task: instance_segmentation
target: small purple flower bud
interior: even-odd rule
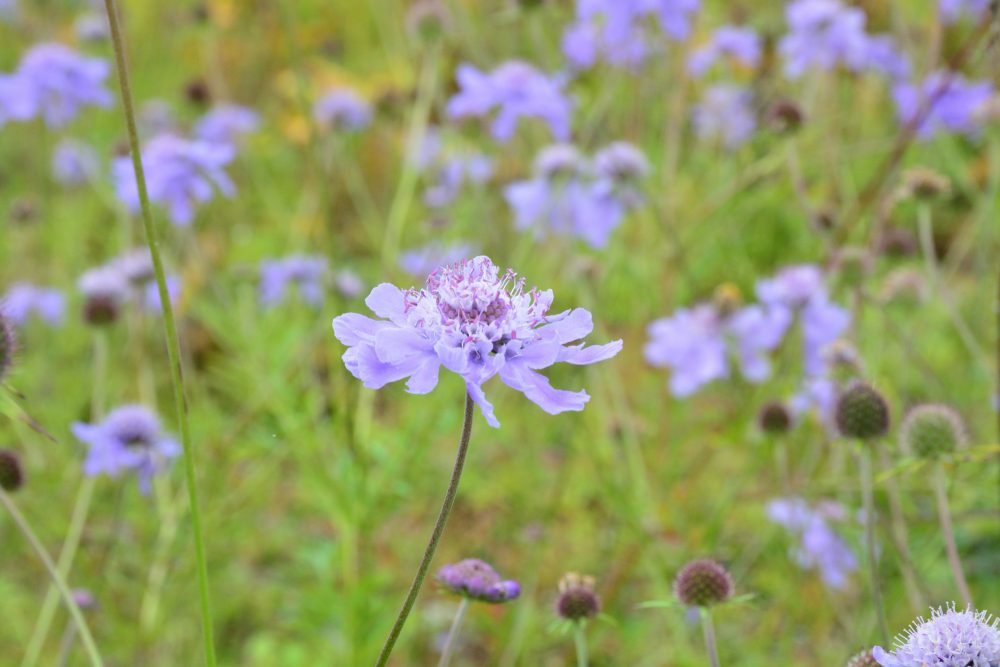
[[[24,482],[24,473],[19,457],[13,450],[7,449],[0,449],[0,486],[4,491],[11,492],[19,490],[22,486]]]
[[[842,436],[866,441],[882,437],[888,431],[890,419],[888,405],[884,397],[870,385],[860,382],[855,382],[838,397],[835,409],[835,418],[838,429]]]
[[[964,445],[968,439],[966,430],[960,415],[953,409],[945,405],[933,404],[925,404],[913,408],[904,419],[901,426],[900,440],[904,451],[922,458],[933,459],[945,454],[951,454]]]
[[[706,607],[726,601],[733,596],[734,585],[731,577],[726,569],[717,562],[706,559],[701,559],[690,562],[678,573],[674,583],[674,594],[681,603],[689,607]]]
[[[580,575],[575,573],[568,573],[559,581],[559,596],[556,602],[556,613],[560,618],[573,622],[580,622],[595,617],[601,610],[601,599],[595,591],[596,582],[593,577]]]
[[[451,592],[468,599],[497,604],[516,599],[520,593],[520,584],[513,580],[502,580],[495,570],[487,563],[478,559],[466,559],[454,564],[444,566],[437,574],[438,581]]]

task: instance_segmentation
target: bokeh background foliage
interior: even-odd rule
[[[602,252],[557,237],[538,242],[515,230],[495,185],[465,193],[442,220],[430,220],[416,192],[403,190],[407,136],[424,80],[431,123],[441,122],[459,62],[487,68],[515,56],[551,72],[562,66],[561,31],[572,15],[571,2],[449,2],[451,25],[431,39],[406,30],[403,0],[271,2],[122,2],[136,99],[168,101],[183,125],[205,110],[185,96],[192,81],[205,81],[214,98],[252,105],[265,119],[230,169],[239,195],[206,204],[192,229],[173,228],[157,213],[168,261],[185,280],[179,310],[221,664],[246,666],[359,665],[372,661],[392,620],[436,513],[461,425],[462,385],[446,373],[434,394],[412,398],[399,386],[367,391],[344,370],[328,322],[337,313],[365,310],[361,300],[330,292],[321,311],[295,301],[267,311],[256,303],[256,265],[262,258],[302,251],[321,253],[373,283],[413,283],[396,265],[397,251],[435,239],[464,239],[556,295],[555,309],[583,306],[595,313],[595,341],[623,337],[626,348],[615,360],[592,368],[555,368],[553,385],[587,388],[593,398],[585,411],[549,418],[515,392],[490,385],[503,428],[491,431],[477,416],[465,478],[436,564],[478,555],[523,583],[522,598],[506,606],[475,608],[466,620],[462,664],[564,665],[572,656],[569,640],[550,630],[555,584],[566,569],[595,574],[609,620],[590,627],[593,665],[704,665],[698,629],[679,612],[637,609],[641,601],[669,597],[672,576],[685,561],[707,554],[729,565],[739,591],[757,595],[750,604],[723,609],[715,616],[724,664],[838,665],[875,638],[875,617],[859,572],[845,591],[832,591],[789,559],[792,538],[765,517],[766,503],[782,491],[772,446],[754,425],[758,407],[797,390],[799,353],[791,344],[777,354],[775,378],[760,386],[734,378],[681,401],[668,395],[663,372],[649,368],[642,355],[646,324],[731,283],[750,301],[756,280],[794,262],[829,263],[836,244],[871,245],[877,217],[871,209],[829,232],[810,227],[800,196],[835,219],[851,207],[898,139],[899,126],[883,82],[840,72],[814,73],[793,85],[781,79],[770,48],[753,80],[762,103],[781,94],[797,98],[808,119],[793,139],[766,130],[735,152],[698,141],[684,125],[698,85],[679,75],[684,47],[677,45],[639,75],[599,65],[575,80],[574,138],[588,152],[619,138],[643,147],[653,166],[645,207],[630,216]],[[947,295],[880,301],[880,289],[894,270],[923,267],[919,257],[879,255],[861,290],[834,281],[833,295],[856,314],[850,337],[865,361],[867,378],[888,395],[896,425],[905,406],[927,400],[948,402],[964,414],[975,444],[996,443],[995,299],[1000,203],[1000,130],[994,123],[976,141],[948,136],[910,146],[902,166],[929,165],[952,180],[952,193],[933,204],[935,240]],[[93,591],[101,607],[88,616],[108,663],[159,666],[200,664],[196,584],[181,472],[176,467],[148,498],[125,480],[101,479],[70,582]],[[94,379],[92,331],[71,318],[61,329],[34,323],[24,330],[0,438],[22,452],[30,481],[17,499],[51,552],[59,549],[81,478],[82,448],[68,432],[71,421],[88,420],[95,383],[104,384],[108,406],[143,399],[171,415],[169,377],[156,318],[111,328],[109,372]],[[142,241],[140,228],[115,200],[111,184],[64,191],[47,176],[58,134],[37,123],[0,130],[0,281],[27,279],[68,287],[86,269]],[[959,545],[978,607],[1000,611],[1000,530],[996,460],[953,467],[951,492]],[[6,518],[0,522],[0,662],[15,665],[32,630],[47,579]],[[794,494],[860,505],[851,449],[809,418],[787,435]],[[926,470],[894,476],[902,491],[915,567],[930,602],[954,600]],[[74,41],[72,26],[83,2],[23,1],[21,28],[0,24],[0,70],[11,71],[26,48],[38,40]],[[339,83],[353,86],[376,105],[376,122],[359,136],[320,136],[307,113],[317,91]],[[397,651],[397,664],[431,665],[456,603],[427,586]],[[932,2],[863,2],[872,31],[893,31],[918,66],[934,17]],[[746,22],[772,42],[785,29],[781,2],[707,2],[694,27],[694,42],[723,22]],[[536,150],[550,141],[544,129],[530,122],[503,147],[471,123],[462,132],[497,159],[496,184],[526,176]],[[110,158],[125,138],[120,110],[89,112],[70,129]],[[880,566],[891,629],[902,629],[913,616],[893,557]],[[965,68],[971,77],[997,75],[1000,53],[979,47]],[[891,211],[891,223],[915,232],[917,206],[906,202]],[[61,611],[40,664],[54,664],[66,620]],[[806,192],[796,192],[786,161],[793,140]],[[954,328],[951,307],[966,321],[980,348],[965,346]],[[947,31],[943,53],[957,52],[971,29]],[[861,525],[848,522],[843,535],[860,555]],[[403,205],[400,229],[389,228],[392,207]],[[86,50],[111,59],[107,43]],[[28,427],[22,409],[49,434]]]

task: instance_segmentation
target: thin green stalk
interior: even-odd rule
[[[97,478],[87,476],[81,481],[74,503],[67,533],[57,559],[57,570],[63,578],[68,577],[78,549],[84,528],[88,518]],[[105,411],[108,356],[107,333],[99,328],[94,330],[93,347],[93,372],[90,417],[93,422],[99,421]],[[50,585],[46,592],[41,609],[21,663],[21,667],[35,667],[43,649],[58,607],[59,592],[54,585]]]
[[[869,444],[862,442],[859,447],[859,463],[864,512],[865,530],[865,539],[871,592],[879,626],[881,641],[887,645],[890,640],[881,594],[876,556],[875,531],[874,487],[871,454]]]
[[[700,607],[699,612],[703,633],[704,642],[711,666],[712,667],[719,667],[719,663],[714,626],[710,610],[705,607]]]
[[[890,510],[890,533],[899,557],[899,565],[906,590],[915,614],[923,612],[927,607],[913,564],[913,558],[908,546],[908,537],[902,505],[900,490],[895,478],[891,477],[885,481]],[[880,443],[878,452],[879,456],[879,463],[882,468],[891,467],[886,447]]]
[[[945,542],[949,564],[951,569],[963,603],[968,609],[973,607],[972,597],[964,573],[961,561],[954,538],[954,534],[951,521],[951,515],[948,502],[946,487],[946,477],[942,462],[938,461],[935,465],[934,476],[934,489],[939,520],[943,538]]]
[[[91,634],[89,628],[64,579],[59,573],[54,563],[24,517],[14,503],[6,491],[0,488],[0,500],[11,515],[20,530],[35,551],[59,591],[70,614],[77,626],[80,636],[93,667],[103,667],[104,664]]]
[[[438,665],[438,667],[447,667],[450,663],[459,629],[469,604],[468,598],[463,597],[460,603],[450,627]]]
[[[474,404],[470,395],[466,394],[464,421],[461,437],[449,485],[435,525],[414,579],[401,609],[381,651],[375,667],[382,667],[386,665],[421,588],[455,500],[470,440]]]
[[[104,0],[110,27],[133,164],[141,207],[143,227],[150,252],[162,308],[162,319],[165,333],[177,420],[180,428],[184,458],[185,478],[188,491],[194,540],[205,656],[207,667],[215,667],[216,663],[207,568],[198,497],[192,443],[183,384],[180,349],[174,317],[150,206],[142,162],[133,104],[125,58],[124,44],[115,0]]]
[[[576,650],[577,662],[577,667],[588,667],[589,662],[588,655],[588,650],[585,631],[585,622],[576,622],[574,629],[574,641]]]

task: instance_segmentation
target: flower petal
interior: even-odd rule
[[[588,335],[593,329],[593,320],[590,312],[582,308],[576,308],[548,318],[548,323],[541,326],[537,329],[540,335],[555,336],[556,342],[565,343],[581,339]]]
[[[534,402],[550,414],[558,414],[565,411],[581,411],[589,399],[589,395],[584,391],[575,392],[553,388],[546,377],[529,369],[526,365],[518,363],[516,359],[507,363],[500,371],[501,380],[509,386],[521,392],[530,400]]]
[[[405,321],[404,314],[405,297],[401,289],[389,283],[382,283],[374,287],[365,301],[366,305],[377,315],[390,320],[400,325]]]
[[[415,356],[433,356],[433,343],[416,330],[397,327],[389,327],[381,330],[375,335],[374,344],[374,350],[380,361],[390,364],[398,364],[406,361]]]
[[[471,382],[466,382],[466,386],[468,394],[479,407],[481,412],[489,425],[494,428],[499,428],[500,424],[494,414],[494,410],[492,405],[486,398],[480,386]]]
[[[432,391],[436,387],[439,377],[440,361],[436,358],[432,357],[427,360],[415,371],[407,382],[406,386],[409,393],[418,394],[426,394]]]
[[[372,342],[376,333],[391,324],[387,322],[373,319],[366,316],[354,313],[348,313],[334,318],[332,324],[335,336],[344,345],[352,346],[357,345],[363,341]]]
[[[586,346],[582,344],[576,346],[566,347],[562,348],[557,361],[570,363],[576,365],[587,365],[610,359],[619,353],[623,347],[623,341],[620,339],[606,344]]]

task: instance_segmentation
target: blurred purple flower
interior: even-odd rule
[[[746,307],[728,316],[719,313],[712,304],[704,303],[689,309],[679,309],[672,316],[656,320],[648,326],[649,340],[644,349],[645,358],[653,366],[671,369],[670,390],[674,396],[682,398],[694,393],[707,383],[730,376],[730,355],[735,355],[739,360],[741,372],[748,381],[758,383],[768,378],[771,371],[770,363],[765,353],[777,348],[790,323],[787,315],[779,311],[770,311],[757,306]]]
[[[865,66],[868,54],[868,37],[865,31],[866,17],[862,9],[845,5],[839,0],[796,0],[786,5],[785,13],[790,32],[780,40],[778,48],[785,60],[785,74],[790,78],[798,78],[810,69],[831,70],[839,64],[852,71],[859,71]]]
[[[61,127],[72,121],[84,106],[110,107],[112,103],[111,93],[105,88],[104,83],[110,71],[109,65],[105,60],[85,57],[65,46],[55,43],[41,43],[29,49],[23,57],[14,75],[0,77],[0,126],[7,120],[26,120],[40,115],[49,127]]]
[[[878,35],[868,37],[866,61],[867,69],[884,75],[890,79],[896,81],[904,79],[910,74],[910,62],[905,53],[899,49],[892,37],[885,35]]]
[[[447,110],[450,118],[460,118],[470,116],[485,117],[496,109],[497,113],[491,125],[491,133],[496,140],[505,143],[512,138],[521,117],[536,117],[547,123],[554,137],[562,142],[569,138],[572,103],[562,92],[563,82],[555,77],[548,77],[527,63],[519,61],[507,61],[487,75],[468,63],[458,66],[456,77],[460,90],[448,101]]]
[[[292,255],[281,259],[264,261],[260,265],[260,301],[266,307],[276,306],[286,298],[289,284],[297,288],[300,298],[305,302],[318,307],[322,303],[324,296],[324,281],[328,272],[328,262],[326,258],[316,255]]]
[[[32,313],[36,313],[42,320],[53,326],[59,325],[63,322],[65,307],[65,298],[60,290],[41,287],[27,283],[20,282],[12,284],[4,296],[0,300],[0,312],[9,320],[17,325],[24,325]]]
[[[375,287],[365,302],[382,319],[376,320],[352,312],[333,319],[335,337],[350,348],[342,355],[347,369],[369,388],[378,389],[389,383],[408,378],[407,391],[419,394],[428,393],[436,386],[441,365],[463,378],[469,395],[492,427],[500,426],[481,386],[494,375],[551,414],[582,410],[589,398],[585,391],[574,392],[554,389],[538,371],[560,361],[581,366],[609,359],[621,351],[621,340],[598,346],[571,343],[585,337],[593,328],[591,313],[579,308],[553,315],[547,314],[553,299],[552,290],[524,292],[524,279],[519,279],[511,269],[501,273],[488,257],[481,256],[439,268],[428,277],[425,288],[404,291],[386,282]]]
[[[799,545],[792,553],[793,560],[804,570],[817,569],[825,585],[834,590],[841,590],[848,584],[850,575],[857,570],[858,561],[848,545],[829,525],[828,520],[842,521],[846,514],[842,506],[833,502],[822,503],[812,509],[807,502],[800,498],[776,498],[769,503],[767,509],[768,517],[774,522],[784,527],[799,539]]]
[[[399,258],[399,266],[410,275],[419,277],[429,275],[439,268],[463,260],[475,251],[470,243],[459,242],[445,243],[433,241],[425,245],[402,253]]]
[[[947,24],[955,23],[964,15],[974,20],[980,19],[988,12],[991,0],[939,0],[939,10],[942,20]]]
[[[158,419],[152,411],[140,405],[125,405],[111,411],[102,422],[95,424],[77,422],[72,425],[72,431],[76,438],[90,447],[84,463],[84,471],[89,477],[104,473],[116,478],[123,470],[132,470],[137,473],[141,491],[146,494],[150,491],[152,477],[165,468],[166,461],[181,455],[181,449],[177,442],[162,432]]]
[[[56,147],[54,151],[51,166],[54,179],[61,184],[69,186],[76,186],[90,182],[96,177],[100,167],[97,152],[89,145],[75,140],[63,139]]]
[[[479,559],[467,559],[444,566],[437,573],[437,580],[451,592],[457,595],[474,600],[496,604],[516,599],[520,593],[520,585],[514,580],[502,580],[497,572],[487,563]]]
[[[993,86],[989,81],[969,82],[959,74],[945,71],[937,71],[928,75],[921,84],[901,83],[894,88],[893,93],[900,122],[904,124],[912,123],[920,115],[921,120],[917,129],[917,137],[926,140],[942,130],[974,136],[979,130],[979,124],[976,119],[976,111],[989,100],[993,92]]]
[[[676,40],[684,40],[689,35],[693,16],[700,8],[700,0],[638,0],[639,5],[642,9],[658,18],[661,29],[670,37]]]
[[[428,130],[416,153],[412,158],[415,167],[422,172],[430,183],[424,193],[424,203],[431,208],[443,208],[455,200],[466,182],[476,184],[485,183],[493,175],[493,160],[482,153],[476,152],[447,150],[440,131],[432,128]]]
[[[749,89],[739,86],[727,84],[717,84],[706,89],[701,101],[693,108],[692,117],[696,134],[703,139],[718,139],[726,149],[734,149],[746,142],[755,132],[757,124]]]
[[[334,276],[334,285],[338,291],[344,298],[351,299],[357,298],[363,292],[365,285],[361,277],[349,269],[340,269]]]
[[[353,90],[348,88],[335,88],[328,91],[314,103],[313,112],[316,122],[323,128],[329,128],[351,132],[358,132],[368,127],[371,123],[373,114],[371,106],[366,100]]]
[[[158,314],[162,313],[162,303],[159,292],[158,285],[155,280],[147,282],[144,288],[143,300],[143,304],[146,310],[152,313]],[[177,276],[172,275],[166,277],[167,289],[171,305],[176,305],[181,293],[181,279]]]
[[[689,73],[697,77],[703,76],[720,57],[729,56],[745,67],[752,68],[757,66],[761,56],[761,40],[752,28],[727,25],[720,27],[714,32],[710,41],[693,52],[688,59],[687,66]]]
[[[647,37],[641,23],[642,11],[638,0],[576,0],[576,20],[564,32],[562,43],[564,53],[571,63],[580,68],[590,68],[600,58],[615,66],[634,67],[643,61],[647,53]]]
[[[894,653],[889,653],[880,646],[873,647],[872,656],[881,667],[949,667],[954,666],[993,667],[1000,664],[1000,621],[985,611],[976,611],[970,608],[958,612],[953,603],[947,607],[932,609],[930,621],[920,617],[901,635],[896,638]]]
[[[170,219],[177,226],[187,226],[193,221],[196,204],[211,200],[216,189],[226,197],[235,194],[235,187],[223,168],[234,158],[234,149],[228,145],[185,139],[170,134],[157,137],[148,143],[141,154],[150,201],[167,206]],[[122,157],[114,161],[113,172],[118,197],[134,212],[139,210],[139,198],[131,157]]]
[[[216,107],[204,115],[196,124],[194,128],[194,134],[200,140],[213,143],[234,144],[240,140],[242,136],[256,131],[260,124],[260,116],[253,110],[247,107],[233,104],[224,104]]]
[[[110,28],[106,15],[93,11],[88,11],[78,16],[74,22],[74,31],[78,39],[83,42],[97,43],[102,42],[110,38]]]
[[[115,306],[120,306],[129,300],[130,295],[127,277],[116,267],[109,265],[103,265],[89,270],[80,276],[77,286],[81,294],[88,299],[96,299],[109,302]]]

